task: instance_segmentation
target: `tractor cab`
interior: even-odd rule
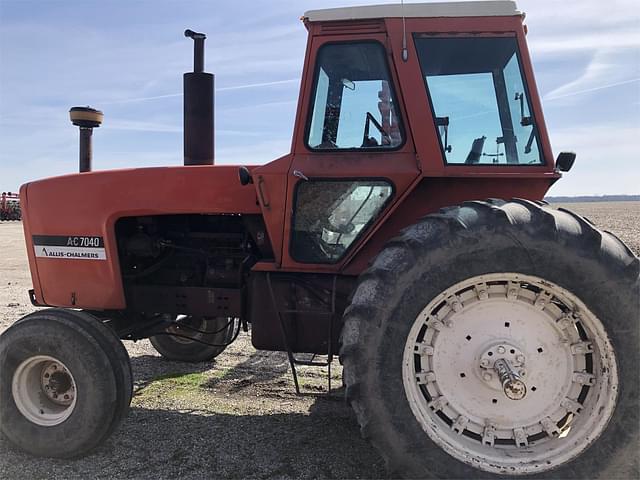
[[[510,1],[493,1],[351,7],[306,12],[302,18],[309,34],[291,155],[254,170],[258,197],[262,200],[263,213],[274,245],[276,263],[284,269],[338,271],[356,274],[391,234],[389,230],[409,225],[421,216],[448,204],[490,195],[487,189],[490,178],[492,194],[501,197],[521,196],[539,200],[557,178],[525,39],[524,15]],[[287,197],[278,202],[283,208],[273,212],[274,195]]]

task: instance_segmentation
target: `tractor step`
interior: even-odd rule
[[[331,380],[331,366],[334,358],[332,346],[333,327],[336,311],[336,291],[337,275],[333,276],[331,295],[330,311],[316,311],[292,309],[280,309],[277,302],[272,284],[270,271],[266,277],[270,296],[272,301],[273,307],[277,313],[283,342],[285,346],[289,361],[297,395],[301,394],[296,366],[327,367],[327,371],[328,394],[330,394],[332,389]],[[330,317],[327,341],[327,352],[325,361],[316,361],[317,354],[312,354],[311,360],[304,360],[296,357],[292,349],[291,336],[288,331],[286,324],[283,317],[286,314],[300,314],[304,316],[326,316]]]

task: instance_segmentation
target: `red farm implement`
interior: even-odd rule
[[[11,192],[2,192],[0,199],[0,221],[17,221],[21,220],[21,215],[20,202],[19,195]]]

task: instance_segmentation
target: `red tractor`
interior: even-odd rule
[[[213,76],[203,72],[204,34],[186,31],[195,42],[195,71],[185,75],[185,166],[90,172],[90,130],[100,124],[102,113],[86,108],[71,109],[72,121],[82,129],[81,173],[27,183],[20,192],[33,288],[29,293],[35,306],[49,306],[16,322],[0,337],[0,429],[12,443],[32,454],[55,457],[80,456],[97,447],[113,432],[127,412],[133,388],[129,360],[121,340],[148,338],[164,357],[187,361],[212,360],[249,324],[253,345],[258,349],[287,351],[293,370],[313,352],[330,363],[337,354],[343,364],[346,393],[365,435],[379,450],[395,475],[463,478],[536,474],[558,478],[589,478],[616,471],[631,461],[619,447],[638,444],[639,286],[640,260],[617,238],[570,211],[552,208],[541,199],[571,166],[576,155],[562,152],[554,162],[525,38],[524,16],[510,0],[359,7],[312,11],[302,17],[309,36],[290,153],[263,166],[213,166]]]
[[[15,221],[21,220],[21,215],[19,195],[11,192],[2,192],[0,196],[0,221],[10,220]]]

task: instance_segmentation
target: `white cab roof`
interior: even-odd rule
[[[420,3],[405,3],[403,7],[399,2],[392,4],[361,6],[306,11],[302,17],[311,22],[349,20],[385,18],[401,17],[412,18],[420,17],[424,18],[435,17],[476,17],[499,16],[522,16],[514,1],[496,0],[492,1],[475,1]]]

